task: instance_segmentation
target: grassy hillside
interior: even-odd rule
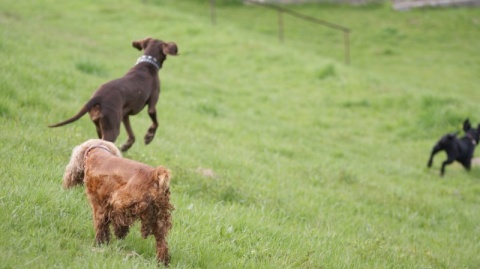
[[[461,130],[461,122],[468,117],[475,125],[479,123],[480,77],[480,9],[426,9],[395,13],[387,6],[352,7],[323,5],[292,6],[297,11],[351,28],[351,66],[343,64],[343,35],[285,16],[285,44],[278,43],[276,29],[277,13],[261,8],[219,1],[216,27],[210,23],[208,1],[153,0],[149,1],[19,1],[5,0],[0,3],[0,170],[2,175],[0,193],[0,252],[1,268],[155,268],[154,239],[142,240],[137,225],[125,240],[114,240],[107,246],[95,246],[91,212],[82,187],[67,191],[61,188],[62,173],[74,146],[96,136],[94,127],[87,116],[65,127],[54,129],[45,127],[74,115],[100,84],[125,74],[141,53],[131,47],[131,41],[149,36],[177,43],[181,55],[168,58],[160,72],[162,93],[157,107],[160,127],[153,142],[147,146],[142,144],[142,138],[151,123],[145,110],[130,120],[138,141],[125,156],[154,166],[162,164],[173,170],[172,201],[176,208],[173,215],[174,225],[169,237],[172,259],[171,268],[478,268],[480,264],[480,166],[467,173],[459,164],[448,166],[445,177],[439,177],[439,166],[445,155],[438,154],[431,170],[426,169],[430,148],[443,133]],[[123,129],[117,145],[127,140]]]

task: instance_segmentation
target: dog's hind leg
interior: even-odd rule
[[[97,104],[92,107],[89,112],[91,120],[95,125],[97,134],[99,139],[102,139],[102,134],[101,130],[100,121],[102,117],[100,106],[100,105]]]
[[[121,146],[121,151],[124,152],[128,150],[134,143],[135,141],[135,137],[129,121],[129,117],[128,115],[123,118],[123,123],[125,127],[126,131],[128,135],[128,139],[126,143]]]
[[[170,258],[168,246],[166,239],[167,234],[169,227],[169,225],[159,220],[155,226],[153,232],[155,236],[156,242],[156,250],[157,260],[158,262],[162,262],[167,267],[170,261]]]
[[[95,125],[97,134],[99,139],[103,138],[102,137],[101,129],[99,124],[98,121],[95,121],[94,123]]]
[[[157,217],[153,225],[152,230],[156,240],[156,247],[157,261],[164,263],[165,266],[168,266],[170,259],[168,245],[166,240],[167,234],[170,229],[172,225],[171,220],[171,215],[170,211],[174,208],[168,204],[167,206],[160,209],[160,212],[157,213]]]
[[[119,125],[114,126],[113,127],[112,122],[116,122],[115,121],[106,117],[102,117],[99,122],[102,135],[101,139],[114,143],[119,134],[119,128],[120,123],[117,124]]]
[[[467,160],[465,160],[461,162],[464,168],[468,171],[472,170],[471,169],[471,158]]]

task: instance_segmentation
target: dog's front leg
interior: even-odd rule
[[[152,121],[152,124],[148,130],[144,138],[145,144],[149,144],[153,139],[155,135],[156,131],[158,127],[158,124],[156,112],[156,103],[158,102],[160,94],[160,86],[159,84],[155,86],[155,90],[152,91],[150,98],[148,102],[148,114]]]
[[[168,266],[170,261],[170,257],[168,247],[166,240],[166,234],[167,233],[159,235],[155,234],[156,242],[156,248],[157,262],[162,263],[166,266]]]
[[[442,164],[441,171],[440,175],[443,176],[444,176],[445,170],[445,166],[454,162],[455,160],[455,158],[454,157],[448,156],[447,160],[445,160]]]
[[[129,117],[127,114],[122,120],[125,127],[126,131],[128,135],[128,139],[125,144],[122,145],[120,149],[123,152],[127,151],[134,143],[135,141],[135,137],[132,129],[130,124]]]
[[[144,138],[145,144],[149,144],[153,139],[155,135],[156,131],[158,127],[158,123],[156,114],[156,110],[154,105],[152,106],[149,105],[148,113],[152,121],[152,124],[148,130],[147,133]]]
[[[157,219],[157,220],[153,228],[153,233],[155,237],[156,241],[156,247],[157,261],[162,263],[166,266],[168,266],[170,259],[169,251],[168,246],[166,239],[168,231],[171,227],[170,214],[164,214],[163,219]]]
[[[467,171],[470,171],[471,169],[471,156],[470,158],[461,162],[464,167]]]

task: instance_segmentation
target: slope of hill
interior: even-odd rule
[[[342,34],[291,18],[285,17],[286,43],[278,43],[276,33],[276,13],[254,6],[220,3],[217,8],[217,26],[210,25],[208,1],[15,1],[7,0],[0,3],[0,97],[1,219],[0,259],[4,268],[36,267],[41,268],[156,267],[153,239],[142,240],[137,224],[125,240],[114,240],[107,246],[94,246],[91,212],[82,188],[66,191],[61,188],[62,173],[73,147],[96,135],[94,127],[87,116],[65,127],[54,129],[45,127],[75,114],[100,84],[124,74],[142,54],[131,47],[130,41],[150,36],[177,43],[181,55],[168,58],[160,72],[162,93],[157,107],[160,127],[152,145],[144,146],[140,138],[125,156],[152,165],[165,165],[173,171],[172,201],[175,206],[174,225],[169,237],[173,268],[477,268],[480,264],[480,215],[480,167],[475,167],[468,173],[458,164],[448,166],[445,177],[439,177],[439,165],[445,156],[438,154],[431,170],[426,169],[430,148],[443,133],[460,130],[464,118],[479,124],[478,108],[480,77],[480,9],[427,9],[398,13],[385,6],[354,7],[322,5],[300,5],[291,7],[308,15],[339,23],[351,28],[352,65],[343,64]],[[142,138],[150,123],[145,110],[131,120],[136,137]],[[117,146],[126,139],[123,128]]]

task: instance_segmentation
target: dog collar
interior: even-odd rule
[[[96,145],[89,147],[85,152],[84,158],[85,158],[86,160],[90,151],[96,148],[99,148],[105,150],[110,153],[112,154],[112,153],[106,146],[100,145]]]
[[[465,135],[470,139],[473,145],[476,145],[477,143],[475,139],[469,134]]]
[[[153,56],[147,55],[143,55],[137,59],[136,65],[140,63],[145,62],[149,63],[153,65],[157,68],[157,72],[160,68],[160,66],[158,62]]]

